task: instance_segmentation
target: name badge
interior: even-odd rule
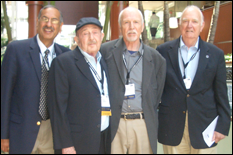
[[[184,78],[184,83],[186,87],[186,89],[190,89],[192,82],[190,77],[189,77],[185,79]]]
[[[111,112],[109,100],[109,96],[103,95],[101,95],[101,105],[102,109],[101,112],[101,116],[111,116],[112,115]]]
[[[125,85],[125,96],[124,94],[125,98],[124,96],[125,101],[127,99],[134,99],[135,97],[135,85],[133,84],[127,84],[129,85]]]

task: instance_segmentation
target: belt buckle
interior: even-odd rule
[[[124,120],[127,120],[126,115],[127,117],[128,113],[125,113],[124,116]]]
[[[140,117],[140,119],[143,119],[142,113],[139,113]]]

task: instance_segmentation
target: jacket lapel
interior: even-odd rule
[[[108,78],[108,73],[107,66],[102,57],[100,61],[101,66],[103,69],[106,75],[107,80]]]
[[[103,56],[100,61],[101,66],[103,69],[105,73],[107,79],[103,79],[106,80],[107,80],[108,88],[108,95],[109,93],[109,83],[110,85],[109,79],[109,75],[108,71],[107,66],[103,58]],[[103,78],[103,77],[102,76],[102,78]]]
[[[54,43],[54,47],[56,55],[57,56],[61,54],[62,54],[62,50],[59,48],[58,44]]]
[[[124,86],[125,84],[124,72],[123,67],[124,67],[123,64],[124,66],[123,61],[123,54],[122,56],[124,48],[123,41],[122,39],[119,39],[115,45],[115,49],[114,47],[113,51],[114,49],[113,54],[115,61],[118,71],[119,74],[121,78],[121,80],[123,84]]]
[[[89,68],[89,66],[86,62],[84,58],[84,57],[80,51],[78,47],[76,47],[75,50],[72,51],[74,54],[75,63],[78,68],[83,74],[92,84],[98,91],[99,89],[93,76]]]
[[[143,70],[142,85],[143,98],[147,98],[145,96],[149,86],[151,85],[148,85],[152,82],[150,82],[151,78],[151,75],[153,71],[154,68],[153,67],[154,62],[153,62],[150,50],[146,48],[148,47],[146,46],[142,46],[144,47],[143,51],[144,49],[143,58]],[[156,80],[155,78],[154,80]]]
[[[173,69],[174,69],[175,73],[183,88],[186,90],[186,88],[184,84],[182,76],[180,70],[178,58],[178,54],[179,42],[180,36],[179,38],[175,40],[174,44],[171,44],[170,46],[170,50],[168,52],[170,61],[171,61]]]
[[[29,54],[32,60],[33,66],[34,66],[39,82],[41,79],[41,69],[40,54],[40,50],[38,44],[36,40],[36,36],[34,37],[33,37],[30,45],[30,49]]]
[[[199,80],[207,65],[209,61],[209,57],[211,56],[209,52],[208,53],[209,49],[204,43],[202,39],[201,41],[201,38],[199,38],[200,40],[200,54],[199,58],[198,67],[193,81],[192,85],[190,89],[198,83],[198,79]]]

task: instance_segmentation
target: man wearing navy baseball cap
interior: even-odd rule
[[[111,109],[108,90],[108,74],[106,64],[102,58],[101,54],[99,51],[104,34],[101,32],[102,26],[98,19],[91,17],[80,18],[75,30],[76,34],[75,40],[78,45],[73,51],[64,54],[55,58],[52,63],[50,72],[49,81],[50,81],[49,88],[50,95],[49,96],[49,106],[54,142],[54,148],[62,151],[63,154],[103,154],[110,153],[111,140],[110,139],[110,123]]]

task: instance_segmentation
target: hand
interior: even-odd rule
[[[62,154],[76,154],[75,148],[73,146],[71,147],[62,149]]]
[[[1,139],[1,150],[4,152],[9,152],[9,139]]]
[[[213,137],[212,141],[216,141],[214,142],[217,143],[221,140],[225,138],[225,135],[222,134],[218,132],[214,131]]]

